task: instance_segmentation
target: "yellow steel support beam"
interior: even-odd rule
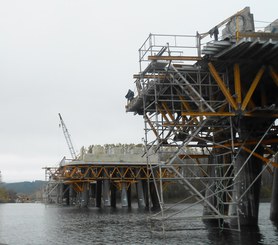
[[[278,86],[278,75],[273,68],[274,67],[270,67],[269,71],[272,78],[277,86]]]
[[[166,103],[164,102],[162,102],[162,105],[166,112],[174,123],[175,119],[168,107]]]
[[[211,62],[208,63],[209,69],[211,73],[218,85],[225,97],[231,106],[236,110],[238,109],[238,108],[234,99],[230,93],[228,89],[223,81],[219,75],[215,68]]]
[[[278,114],[273,113],[259,112],[246,112],[242,115],[249,117],[259,117],[274,118],[278,118]]]
[[[253,98],[251,98],[247,106],[248,109],[251,110],[255,108],[256,106],[256,105],[252,99]],[[245,84],[242,84],[242,94],[246,95],[247,94],[247,90],[243,85]]]
[[[189,103],[186,102],[183,96],[180,95],[178,96],[180,100],[181,101],[183,106],[187,111],[191,111],[191,107],[190,107]]]
[[[171,61],[175,60],[190,61],[198,61],[202,60],[202,57],[196,56],[148,56],[148,60],[162,60]]]
[[[252,154],[253,156],[258,158],[258,159],[262,160],[264,164],[267,164],[270,160],[267,158],[266,158],[255,152],[252,153],[252,151],[250,149],[243,146],[242,145],[242,149],[247,152]],[[274,162],[271,161],[271,163],[274,167],[278,168],[278,163]]]
[[[275,139],[270,139],[264,140],[260,143],[263,144],[267,144],[265,145],[272,144],[278,143],[278,138],[273,138]],[[230,141],[229,143],[225,143],[220,145],[214,145],[213,148],[217,148],[230,147],[232,144]],[[258,140],[250,140],[245,142],[244,141],[244,145],[256,145],[258,142]],[[239,147],[243,145],[243,143],[241,142],[237,142],[236,140],[233,144],[235,147]]]
[[[235,64],[234,67],[234,75],[235,89],[236,97],[236,101],[238,105],[238,108],[242,102],[241,89],[240,71],[239,65],[240,64]]]
[[[182,112],[182,116],[208,116],[206,117],[215,116],[225,116],[223,117],[230,116],[235,116],[236,114],[237,113],[229,112]]]
[[[167,116],[162,109],[158,106],[158,110],[162,116],[165,121],[169,124],[170,124],[170,122]]]
[[[244,111],[246,109],[247,105],[249,102],[259,82],[265,70],[265,69],[264,65],[258,72],[256,75],[256,76],[251,85],[246,95],[242,104],[241,110],[242,109]]]

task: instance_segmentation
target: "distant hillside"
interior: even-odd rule
[[[41,190],[45,183],[45,181],[42,181],[39,180],[31,182],[25,181],[25,182],[7,183],[3,183],[3,187],[8,190],[13,191],[17,193],[25,194],[29,194],[28,195],[40,190]]]

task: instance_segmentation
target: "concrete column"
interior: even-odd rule
[[[107,207],[111,205],[110,194],[110,181],[108,180],[103,180],[103,198],[104,206]]]
[[[148,184],[146,180],[142,180],[143,194],[144,192],[145,206],[147,210],[149,207],[149,197]]]
[[[98,180],[96,184],[96,207],[101,207],[101,203],[102,189],[102,180]]]
[[[155,187],[154,183],[152,182],[150,182],[150,193],[152,204],[152,209],[155,210],[160,210],[160,206],[159,201]]]
[[[278,168],[274,168],[273,182],[272,187],[272,196],[271,200],[270,215],[270,220],[275,221],[273,222],[278,222]],[[278,159],[278,156],[276,156],[275,160],[277,163]]]
[[[76,203],[76,192],[73,188],[71,184],[69,191],[70,206],[71,205],[75,205]]]
[[[63,205],[67,205],[67,207],[70,203],[70,196],[69,189],[69,185],[65,185],[64,183],[63,188]]]
[[[144,208],[146,206],[145,201],[144,195],[143,188],[142,180],[138,180],[138,182],[136,184],[137,195],[138,207],[140,208]]]
[[[251,154],[241,149],[235,161],[235,179],[236,183],[234,186],[234,196],[238,202],[240,224],[243,226],[256,226],[258,222],[259,203],[261,180],[261,176],[257,179],[255,183],[250,187],[251,184],[259,174],[261,172],[263,164],[261,160],[253,156],[249,157]],[[243,142],[247,139],[257,139],[261,138],[264,133],[270,125],[271,122],[266,121],[264,122],[265,119],[255,118],[250,119],[246,118],[240,121],[239,135],[239,139]],[[263,149],[260,145],[254,152],[263,155]],[[231,207],[231,215],[236,214],[236,211],[234,207]],[[244,168],[239,172],[243,164],[248,160]],[[244,194],[244,195],[239,201],[238,199]],[[249,188],[249,189],[246,193],[246,191]]]
[[[83,183],[83,191],[81,193],[81,200],[80,207],[83,208],[88,207],[89,199],[89,184],[87,183]]]
[[[128,205],[128,201],[127,192],[126,183],[122,183],[121,198],[122,207],[127,207]]]
[[[110,185],[111,197],[111,207],[116,208],[116,199],[117,189],[114,184],[111,183]]]
[[[256,226],[258,221],[259,201],[260,192],[261,178],[258,179],[249,190],[242,198],[238,203],[239,212],[240,224],[244,226]],[[234,195],[238,198],[243,194],[260,172],[262,168],[262,164],[260,160],[251,157],[246,165],[236,179],[237,184],[234,187]],[[235,163],[236,173],[237,175],[237,172],[245,161],[249,155],[249,153],[241,152],[237,158]],[[232,215],[236,215],[236,210],[232,209]]]
[[[91,204],[92,206],[96,206],[96,183],[91,183],[90,186],[90,194]]]
[[[131,197],[131,189],[132,191],[131,186],[132,188],[131,184],[127,190],[127,193],[128,207],[131,208],[131,200],[132,202]]]

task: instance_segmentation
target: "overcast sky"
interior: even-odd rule
[[[135,89],[133,75],[139,71],[138,56],[138,49],[150,33],[171,34],[194,34],[198,31],[204,33],[226,18],[247,6],[251,8],[255,20],[271,22],[278,18],[278,0],[223,1],[193,0],[143,0],[139,1],[121,0],[0,0],[0,110],[1,114],[0,129],[0,168],[4,182],[31,181],[44,178],[43,166],[56,166],[63,156],[71,157],[62,131],[59,127],[58,113],[61,113],[71,135],[76,150],[92,144],[119,143],[142,143],[143,131],[143,118],[125,113],[126,96],[128,88]]]

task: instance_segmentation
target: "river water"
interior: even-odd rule
[[[270,203],[260,203],[260,214],[258,227],[250,229],[246,229],[241,232],[223,231],[212,229],[206,229],[201,221],[193,226],[189,222],[185,222],[186,230],[167,232],[165,236],[150,231],[147,220],[148,212],[135,208],[130,209],[120,208],[114,209],[110,208],[96,209],[98,208],[81,209],[69,207],[49,206],[42,204],[0,204],[0,244],[33,244],[37,245],[52,244],[195,244],[220,244],[243,245],[266,244],[273,245],[278,244],[278,226],[274,225],[269,219],[269,215]]]

